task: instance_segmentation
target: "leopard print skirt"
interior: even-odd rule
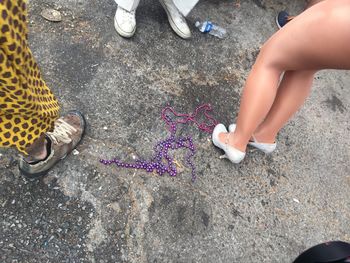
[[[26,4],[26,0],[0,0],[0,147],[15,147],[21,152],[26,154],[26,148],[29,146],[44,133],[53,129],[54,123],[58,116],[59,108],[58,102],[41,77],[41,73],[28,45],[28,29],[26,19],[27,15]]]

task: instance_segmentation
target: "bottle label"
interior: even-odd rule
[[[207,33],[211,31],[213,26],[214,25],[210,22],[207,22],[205,28],[204,33]]]

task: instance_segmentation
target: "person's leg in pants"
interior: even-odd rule
[[[198,2],[200,0],[173,0],[174,4],[182,15],[186,17]]]
[[[189,0],[185,2],[180,0],[159,0],[159,1],[163,7],[167,14],[169,23],[174,32],[179,36],[184,39],[189,39],[191,36],[191,32],[189,27],[186,21],[186,16],[192,9],[197,2],[197,0]]]
[[[124,9],[129,12],[134,11],[136,10],[139,4],[140,0],[115,0],[116,4],[120,7]]]
[[[27,36],[28,32],[26,20],[27,13],[26,6],[26,1],[20,0],[14,1],[0,2],[0,28],[1,32],[0,41],[0,147],[14,147],[26,156],[24,163],[37,162],[37,171],[40,167],[40,160],[45,159],[51,149],[46,148],[48,140],[50,145],[54,144],[50,139],[46,140],[46,134],[55,133],[55,127],[61,122],[58,118],[59,109],[58,102],[43,80],[37,64],[28,46]],[[69,132],[73,135],[80,136],[78,130],[83,128],[79,125],[69,125],[63,130]],[[70,137],[63,134],[62,137]]]
[[[191,37],[191,32],[189,27],[186,21],[186,16],[192,9],[199,0],[190,0],[186,1],[178,0],[159,0],[161,4],[166,12],[168,17],[169,24],[176,34],[182,38],[187,39]],[[115,28],[119,35],[124,37],[129,38],[133,36],[136,30],[136,20],[135,16],[136,12],[139,2],[139,0],[134,0],[130,1],[126,0],[114,0],[118,5],[114,20],[114,24]]]
[[[136,10],[139,4],[139,0],[115,0],[118,6],[115,14],[114,21],[114,25],[116,30],[120,36],[127,38],[129,38],[133,36],[136,30],[136,20],[135,13],[136,15]]]

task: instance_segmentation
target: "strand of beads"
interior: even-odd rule
[[[191,168],[192,181],[195,181],[196,177],[196,170],[191,158],[195,155],[195,148],[191,137],[176,137],[177,128],[177,124],[187,124],[191,122],[195,123],[200,130],[210,133],[218,122],[207,113],[212,110],[210,105],[205,104],[196,108],[193,114],[180,114],[175,112],[172,108],[168,107],[164,108],[162,112],[162,118],[168,126],[170,133],[169,137],[157,143],[154,147],[154,151],[155,153],[153,157],[150,161],[141,160],[137,160],[133,163],[122,162],[122,161],[118,159],[106,160],[101,158],[100,162],[105,165],[109,165],[114,164],[122,168],[142,169],[150,173],[155,172],[161,176],[167,173],[171,176],[177,176],[177,169],[176,164],[168,151],[184,148],[188,149],[189,153],[187,155],[185,160],[187,165]],[[204,117],[210,120],[210,124],[197,121],[196,119],[200,111],[203,111]],[[167,112],[171,112],[176,117],[182,119],[172,120]]]

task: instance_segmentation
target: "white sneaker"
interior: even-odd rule
[[[252,137],[254,141],[251,141],[247,144],[254,147],[262,151],[267,154],[269,154],[273,152],[276,148],[277,144],[275,143],[261,143],[257,141],[254,137],[253,135]],[[235,130],[236,126],[236,124],[232,124],[230,125],[229,126],[229,131],[232,132]]]
[[[224,155],[219,158],[225,158],[229,159],[232,163],[238,164],[239,163],[243,160],[245,156],[245,152],[243,152],[229,145],[228,142],[222,143],[219,139],[219,134],[222,133],[226,133],[228,132],[226,128],[223,124],[220,124],[216,125],[213,131],[212,138],[213,144],[218,147],[225,151],[225,155]]]
[[[114,25],[116,30],[119,34],[120,35],[124,37],[129,38],[133,36],[136,30],[136,26],[135,11],[130,12],[126,10],[119,6],[118,7],[115,16],[114,21]]]
[[[182,15],[174,4],[172,0],[159,0],[166,12],[168,17],[168,20],[172,28],[175,32],[179,36],[184,39],[187,39],[191,37],[191,32],[188,26],[184,16]]]

